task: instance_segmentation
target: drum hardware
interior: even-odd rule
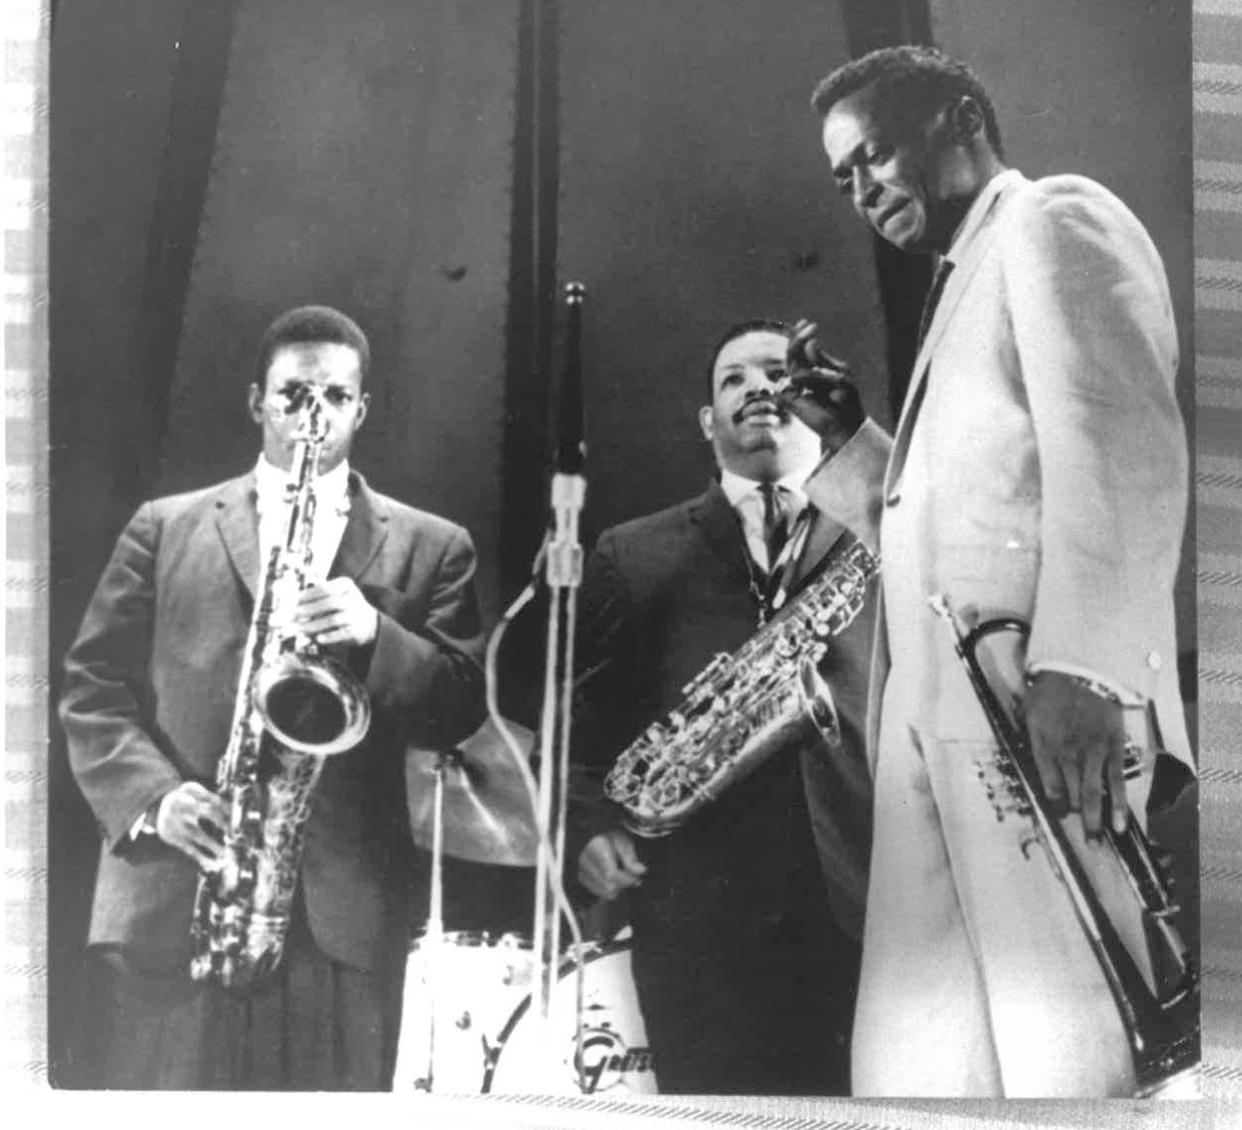
[[[433,768],[434,783],[432,791],[432,864],[429,912],[426,933],[431,968],[427,980],[430,990],[430,1006],[427,1010],[428,1052],[425,1074],[414,1080],[414,1088],[429,1092],[433,1089],[436,1054],[437,987],[441,982],[442,949],[444,944],[442,872],[443,844],[443,809],[444,777],[449,765],[460,757],[457,751],[442,751],[436,756]],[[407,796],[412,796],[411,790],[407,787]]]
[[[537,842],[530,802],[522,776],[493,721],[488,720],[470,737],[450,751],[412,747],[406,750],[405,766],[406,790],[412,837],[418,847],[431,850],[437,827],[434,806],[438,794],[442,808],[439,826],[444,852],[454,858],[474,863],[532,868],[536,861]],[[530,730],[508,722],[525,757],[534,741]]]
[[[572,954],[559,961],[549,1023],[540,1022],[532,992],[535,980],[531,939],[525,935],[445,930],[433,954],[426,930],[411,946],[405,989],[405,1011],[394,1083],[395,1090],[434,1090],[440,1094],[655,1094],[658,1082],[630,970],[631,941],[625,931],[612,941],[585,943],[581,966]],[[434,997],[438,1013],[434,1074],[427,1068],[429,1029],[425,1019]],[[585,1005],[579,1014],[574,984],[580,969],[584,973]]]
[[[461,1056],[454,1035],[478,1029],[478,1044],[469,1043],[480,1055],[479,1074],[469,1093],[484,1085],[489,1063],[493,1069],[500,1050],[489,1044],[486,1014],[497,1003],[485,996],[458,1009],[452,995],[515,989],[525,994],[538,982],[529,941],[508,933],[495,942],[487,933],[445,932],[443,918],[443,874],[448,835],[453,834],[454,853],[495,860],[495,845],[503,842],[488,825],[505,806],[495,802],[498,796],[512,797],[512,776],[496,769],[505,762],[498,754],[497,735],[508,745],[520,781],[528,815],[532,808],[533,781],[523,781],[530,742],[523,744],[522,729],[502,720],[484,725],[476,736],[457,748],[436,751],[412,749],[406,759],[411,812],[427,812],[415,836],[431,848],[431,872],[427,923],[411,954],[407,976],[405,1017],[399,1044],[398,1083],[409,1065],[417,1071],[410,1085],[417,1091],[437,1091],[437,1066],[447,1054]],[[580,1048],[581,980],[578,976],[574,1042]],[[573,1057],[581,1091],[588,1088],[580,1050]],[[451,1069],[447,1086],[464,1085]],[[536,1073],[543,1065],[534,1061],[529,1070]],[[476,791],[479,781],[494,782]],[[576,923],[570,923],[579,941]],[[466,976],[458,976],[464,963]]]

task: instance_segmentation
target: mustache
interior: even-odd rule
[[[787,407],[783,404],[773,395],[762,393],[755,393],[748,396],[744,402],[732,416],[732,421],[735,425],[739,424],[750,414],[760,409],[774,413],[782,421],[788,418],[789,414]]]

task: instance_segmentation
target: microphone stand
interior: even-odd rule
[[[551,485],[552,536],[546,551],[546,581],[549,591],[549,602],[536,821],[541,832],[537,857],[533,941],[535,982],[532,989],[532,1013],[547,1040],[552,997],[559,965],[562,906],[556,895],[564,851],[572,706],[577,597],[582,578],[583,551],[579,536],[579,523],[586,492],[581,363],[582,310],[586,289],[579,283],[569,283],[565,289],[568,312],[566,359],[559,403],[558,442]]]

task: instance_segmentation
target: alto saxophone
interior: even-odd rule
[[[775,753],[808,736],[823,738],[832,750],[840,748],[840,727],[831,693],[817,670],[831,639],[853,622],[865,603],[868,582],[878,569],[878,560],[858,541],[830,559],[822,574],[734,654],[719,653],[683,691],[684,698],[675,709],[651,725],[619,755],[604,783],[605,794],[625,810],[625,824],[633,833],[650,838],[668,834]]]
[[[193,979],[212,980],[229,987],[245,987],[274,969],[281,959],[297,881],[312,793],[328,756],[354,748],[370,727],[370,703],[360,683],[303,635],[289,633],[282,625],[301,590],[309,585],[315,500],[314,482],[325,437],[322,403],[314,389],[305,385],[289,410],[301,413],[285,502],[283,537],[272,549],[260,581],[244,653],[229,744],[217,768],[217,787],[229,810],[222,863],[200,874],[191,929]]]
[[[1026,638],[1030,626],[1023,620],[1008,618],[990,619],[965,632],[946,597],[940,593],[928,599],[933,610],[950,626],[955,648],[998,744],[996,762],[1015,811],[1029,821],[1033,835],[1064,888],[1116,1004],[1127,1037],[1135,1075],[1137,1097],[1155,1097],[1193,1070],[1200,1057],[1199,974],[1173,919],[1178,910],[1150,843],[1136,821],[1130,818],[1125,833],[1115,833],[1106,818],[1101,837],[1117,859],[1129,893],[1136,900],[1150,948],[1158,987],[1151,987],[1105,911],[1058,818],[1048,807],[1025,729],[1015,710],[1005,704],[977,653],[981,642],[1004,631]]]

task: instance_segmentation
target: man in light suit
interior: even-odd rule
[[[720,653],[732,654],[784,596],[794,603],[804,582],[857,540],[873,547],[888,437],[869,419],[839,373],[804,374],[796,391],[788,380],[792,326],[760,320],[731,327],[710,356],[708,396],[698,421],[721,469],[704,494],[602,533],[586,567],[582,592],[573,750],[580,787],[571,804],[567,857],[590,892],[607,900],[627,891],[633,929],[633,968],[660,1091],[699,1093],[844,1093],[870,830],[870,791],[863,740],[874,609],[874,580],[868,583],[862,612],[830,645],[819,670],[830,688],[840,721],[843,747],[833,756],[819,743],[777,754],[665,838],[639,839],[625,829],[622,810],[603,799],[601,781],[620,751],[646,727],[682,702],[682,689]],[[774,563],[765,533],[763,486],[784,494],[785,546]]]
[[[68,654],[60,709],[74,775],[98,820],[102,842],[89,936],[92,984],[83,1012],[86,1084],[130,1088],[378,1089],[389,1084],[414,893],[412,850],[404,793],[403,749],[410,743],[453,743],[471,732],[482,716],[481,629],[472,541],[463,529],[373,491],[347,463],[352,443],[367,414],[369,347],[358,325],[330,307],[303,307],[276,318],[261,342],[248,410],[263,439],[256,468],[229,482],[143,504],[122,533]],[[372,724],[359,746],[328,758],[313,795],[285,956],[273,975],[244,994],[189,979],[191,921],[199,871],[220,859],[227,809],[215,790],[217,763],[228,744],[243,652],[263,563],[287,524],[284,492],[296,440],[296,402],[309,385],[321,396],[326,434],[316,480],[312,575],[325,578],[302,591],[292,621],[359,679],[372,705]]]
[[[1191,762],[1178,684],[1172,594],[1187,504],[1187,446],[1173,391],[1178,345],[1161,258],[1140,223],[1113,194],[1082,176],[1058,176],[1032,182],[1006,167],[994,108],[974,74],[931,49],[894,47],[850,63],[821,82],[813,99],[836,184],[864,222],[905,253],[935,256],[939,265],[885,481],[881,541],[884,610],[875,677],[875,838],[853,1063],[856,1094],[1093,1096],[1131,1093],[1135,1083],[1121,1020],[1063,892],[1036,847],[1026,853],[1026,821],[994,811],[985,789],[994,743],[943,625],[928,607],[928,597],[943,592],[967,620],[1017,616],[1030,624],[1023,709],[1044,790],[1077,844],[1094,869],[1102,820],[1124,829],[1128,812],[1142,820],[1151,780],[1152,740],[1141,778],[1123,780],[1123,746],[1145,700],[1154,701],[1167,750]],[[1102,897],[1115,909],[1134,905],[1108,886]],[[1135,921],[1120,926],[1137,951]]]

